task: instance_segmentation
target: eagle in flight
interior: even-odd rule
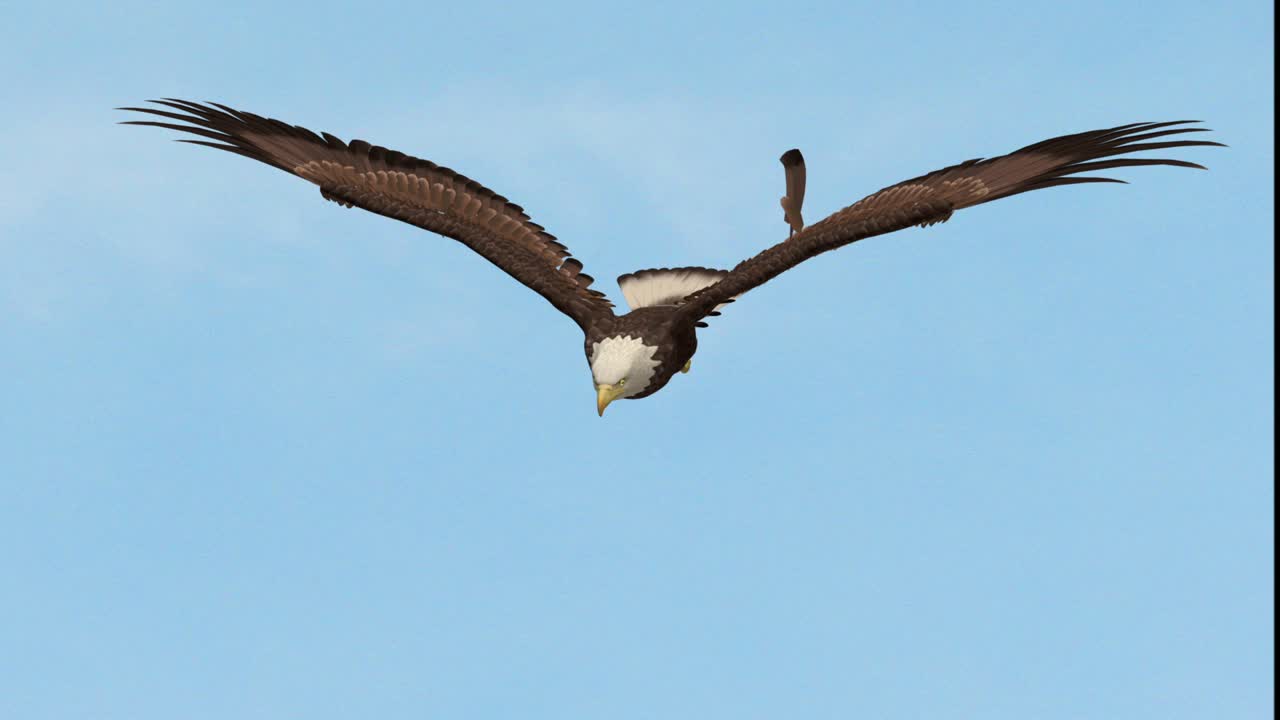
[[[169,99],[149,102],[162,107],[120,108],[174,121],[136,120],[123,123],[181,130],[204,139],[181,140],[232,152],[270,165],[319,185],[322,197],[346,207],[359,207],[459,241],[547,300],[582,329],[600,415],[617,398],[644,398],[663,388],[677,372],[688,370],[697,346],[696,330],[732,300],[816,255],[869,237],[946,221],[957,210],[1033,190],[1071,184],[1125,181],[1077,174],[1119,167],[1161,165],[1205,169],[1199,164],[1180,160],[1127,157],[1137,151],[1223,144],[1169,136],[1206,131],[1188,121],[1136,123],[1049,139],[995,158],[970,160],[889,186],[806,227],[801,214],[805,185],[805,164],[798,149],[782,155],[787,190],[781,202],[790,237],[727,270],[693,267],[648,269],[622,275],[617,281],[631,312],[620,315],[569,251],[514,203],[451,169],[360,140],[346,141],[219,104]]]

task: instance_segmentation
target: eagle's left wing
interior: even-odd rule
[[[1218,142],[1181,139],[1144,143],[1155,138],[1206,130],[1185,125],[1192,121],[1140,123],[1050,139],[992,159],[972,160],[888,187],[801,230],[788,239],[737,265],[723,279],[687,297],[681,311],[697,318],[708,316],[718,306],[810,258],[867,237],[946,221],[955,210],[1033,190],[1069,184],[1125,181],[1101,177],[1076,177],[1077,173],[1127,166],[1164,165],[1204,169],[1201,165],[1181,160],[1116,157],[1130,152],[1192,146],[1222,146]]]

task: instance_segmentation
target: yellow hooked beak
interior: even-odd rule
[[[607,406],[616,399],[623,393],[623,389],[620,385],[596,384],[597,394],[597,402],[598,414],[602,416]]]

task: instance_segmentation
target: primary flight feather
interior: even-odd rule
[[[623,275],[617,280],[631,311],[620,316],[565,247],[526,214],[520,206],[448,168],[359,140],[349,142],[218,104],[168,99],[151,102],[161,107],[121,108],[166,119],[124,122],[180,130],[205,139],[181,140],[240,154],[318,184],[322,197],[348,207],[359,207],[458,240],[537,293],[577,323],[584,333],[584,349],[596,389],[599,414],[617,398],[642,398],[662,389],[678,371],[687,371],[697,345],[696,330],[737,297],[810,258],[867,237],[946,221],[956,210],[1029,191],[1058,185],[1124,181],[1078,173],[1129,166],[1160,165],[1205,169],[1196,163],[1171,159],[1127,157],[1137,151],[1223,144],[1207,140],[1157,139],[1206,131],[1189,121],[1139,123],[1054,138],[994,158],[971,160],[887,187],[807,227],[801,216],[805,185],[805,161],[797,149],[783,154],[787,191],[781,201],[791,236],[728,271],[696,267],[649,269]]]

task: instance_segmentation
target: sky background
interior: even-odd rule
[[[790,3],[494,4],[22,3],[0,0],[6,31],[0,79],[0,378],[0,717],[146,720],[282,718],[1261,718],[1273,715],[1273,21],[1270,3]],[[1177,151],[1211,172],[1152,167],[1118,171],[1133,185],[1067,187],[964,210],[945,225],[873,239],[811,261],[745,297],[703,331],[693,370],[647,401],[618,403],[599,419],[578,329],[543,301],[456,243],[389,220],[322,202],[314,186],[233,155],[168,142],[173,132],[117,126],[117,107],[165,96],[218,101],[348,138],[359,137],[450,166],[510,197],[561,238],[616,300],[615,276],[641,268],[693,263],[726,268],[783,237],[781,151],[800,146],[810,163],[806,216],[811,222],[883,186],[971,157],[996,155],[1054,135],[1137,121],[1203,117],[1230,148]]]

